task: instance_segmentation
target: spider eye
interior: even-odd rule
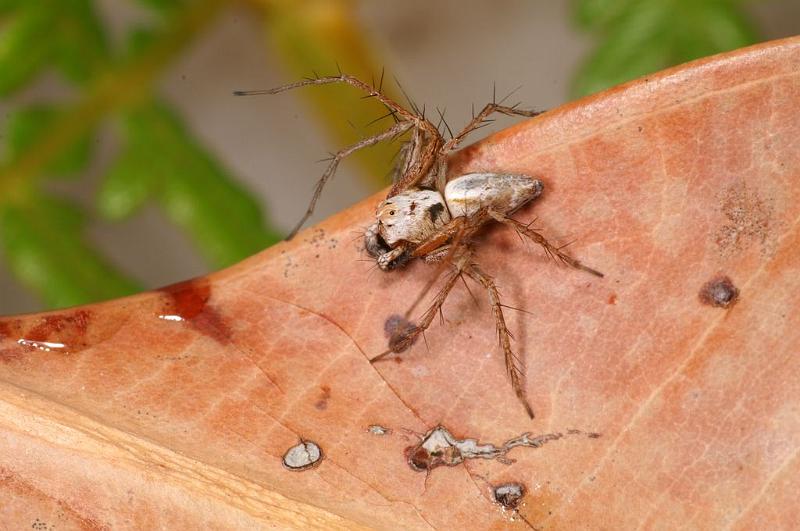
[[[394,210],[390,210],[389,213],[390,216],[394,216],[395,215],[395,211]]]

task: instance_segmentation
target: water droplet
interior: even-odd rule
[[[65,344],[58,342],[41,341],[25,339],[26,338],[21,338],[17,340],[18,344],[29,347],[35,348],[42,351],[49,352],[54,349],[63,349],[67,346]]]

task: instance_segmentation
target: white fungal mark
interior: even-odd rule
[[[507,464],[515,462],[505,456],[513,448],[520,447],[539,448],[548,442],[563,438],[565,433],[552,433],[532,437],[530,433],[526,433],[511,439],[499,446],[491,444],[480,444],[477,439],[457,439],[444,427],[439,425],[427,433],[420,444],[407,449],[408,462],[412,469],[419,471],[428,471],[439,466],[455,466],[467,459],[496,459]],[[579,430],[568,430],[566,435],[584,434],[592,439],[600,436],[596,433],[585,433]]]
[[[382,436],[391,434],[392,430],[388,428],[378,425],[370,425],[367,431],[374,435]]]
[[[321,448],[315,443],[311,441],[301,441],[300,443],[290,448],[283,456],[283,465],[288,469],[294,471],[302,471],[310,468],[316,465],[321,461],[322,455]]]

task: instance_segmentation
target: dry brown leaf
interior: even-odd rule
[[[800,287],[800,40],[791,38],[700,61],[576,102],[504,131],[457,154],[453,171],[498,170],[531,173],[545,180],[546,194],[519,217],[538,216],[545,233],[562,241],[575,239],[570,252],[607,274],[603,280],[553,264],[505,229],[491,230],[480,247],[479,261],[497,280],[508,304],[532,313],[509,312],[510,325],[527,366],[527,390],[538,417],[530,422],[510,389],[485,300],[476,308],[462,286],[445,305],[446,323],[435,327],[399,361],[371,365],[367,359],[385,349],[384,321],[404,311],[433,270],[420,262],[397,274],[384,274],[359,259],[358,233],[371,217],[377,196],[228,270],[170,288],[116,301],[52,313],[0,320],[0,476],[2,521],[12,528],[300,527],[459,528],[591,528],[797,528],[800,524],[800,314],[797,310]],[[497,445],[525,433],[599,432],[601,437],[567,436],[538,448],[516,447],[502,459],[474,459],[424,472],[412,471],[406,455],[422,434],[441,423],[455,436]],[[317,442],[324,454],[318,466],[299,472],[286,470],[281,455],[302,439]],[[516,521],[492,499],[491,488],[510,481],[526,488]],[[713,304],[732,292],[726,282],[738,289],[738,299],[726,306]],[[380,436],[367,429],[372,424],[392,430]]]

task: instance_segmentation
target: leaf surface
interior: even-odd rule
[[[445,325],[437,324],[398,361],[371,365],[367,359],[385,350],[384,322],[407,308],[434,270],[421,262],[389,276],[360,261],[357,235],[370,220],[377,196],[222,272],[154,292],[68,311],[0,319],[0,469],[3,521],[26,525],[43,522],[61,527],[233,527],[526,528],[525,521],[540,529],[611,528],[792,528],[800,525],[800,379],[799,335],[800,249],[800,40],[790,38],[691,63],[571,104],[501,132],[455,155],[453,173],[475,170],[525,172],[542,178],[546,193],[518,217],[536,222],[550,238],[573,242],[570,252],[607,275],[601,280],[556,265],[503,229],[491,229],[478,243],[478,262],[497,279],[506,303],[531,313],[508,312],[508,322],[527,367],[527,390],[538,417],[530,421],[510,390],[484,294],[472,285],[479,306],[460,288],[445,303]],[[525,433],[598,432],[600,437],[566,436],[538,448],[518,447],[508,451],[509,461],[474,459],[420,473],[409,467],[407,449],[438,424],[455,436],[497,445]],[[281,456],[301,440],[316,442],[324,454],[318,466],[299,472],[285,469]],[[516,521],[491,498],[492,488],[507,481],[525,485]],[[726,289],[725,276],[738,291],[738,299],[726,308],[710,305]],[[392,430],[378,436],[371,424]]]

